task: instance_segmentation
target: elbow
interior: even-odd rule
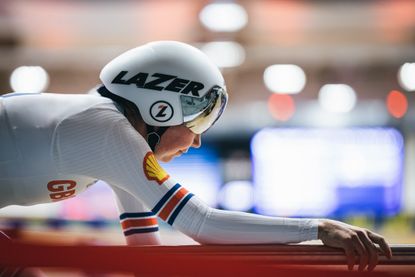
[[[197,242],[202,245],[223,244],[227,242],[221,240],[220,238],[221,230],[217,228],[217,224],[214,224],[214,219],[212,218],[212,214],[214,214],[216,210],[216,209],[209,207],[204,216],[204,218],[196,234],[195,234],[191,237]]]
[[[206,234],[199,234],[192,238],[201,245],[208,245],[217,244],[221,244],[212,236],[210,236]]]
[[[215,214],[217,214],[217,209],[212,208],[208,206],[204,203],[200,201],[194,202],[190,201],[191,205],[187,205],[185,210],[182,211],[181,216],[175,223],[175,227],[183,233],[190,237],[195,241],[203,245],[210,244],[220,244],[216,235],[221,232],[213,227],[219,224],[215,224]]]
[[[209,217],[212,211],[212,209],[211,207],[207,207],[207,210],[204,212],[203,219],[196,233],[194,235],[193,233],[192,239],[202,245],[213,244],[211,240],[209,235],[206,234],[206,226],[208,225]]]
[[[208,241],[210,240],[207,240],[203,239],[205,238],[195,237],[192,239],[194,240],[201,245],[206,245],[213,244]]]

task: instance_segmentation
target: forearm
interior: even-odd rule
[[[295,219],[270,217],[247,213],[228,211],[224,211],[210,208],[195,199],[188,204],[176,222],[174,226],[197,241],[204,244],[246,244],[269,243],[295,243],[303,241],[317,239],[318,224],[318,220],[314,219]]]

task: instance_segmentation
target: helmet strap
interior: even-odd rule
[[[159,144],[161,137],[167,129],[169,127],[159,127],[157,128],[153,126],[146,124],[147,134],[147,142],[153,152],[155,151],[155,147]]]

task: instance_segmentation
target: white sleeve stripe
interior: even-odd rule
[[[174,194],[164,206],[158,214],[159,217],[165,221],[169,220],[168,219],[176,210],[181,204],[181,203],[189,194],[189,193],[186,189],[182,187]]]
[[[127,232],[133,230],[138,230],[147,229],[154,228],[158,228],[158,227],[157,223],[156,225],[145,226],[139,227],[132,227],[124,229],[122,230],[125,232]]]
[[[155,215],[151,216],[150,216],[138,218],[125,218],[120,220],[121,224],[122,223],[126,221],[137,221],[149,219],[154,219],[152,218],[156,219],[158,217]]]
[[[124,212],[126,213],[122,213],[119,217],[121,221],[127,218],[144,218],[155,217],[155,214],[152,212]]]
[[[168,224],[173,225],[174,222],[176,218],[180,212],[186,204],[186,203],[195,195],[191,193],[187,193],[185,197],[180,201],[174,210],[171,214],[168,221]]]
[[[177,191],[182,187],[178,183],[170,189],[159,201],[154,207],[152,210],[155,214],[158,214],[160,210],[161,210]]]

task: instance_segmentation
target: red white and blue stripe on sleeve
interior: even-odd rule
[[[157,203],[152,210],[154,214],[158,215],[160,218],[169,224],[172,225],[180,212],[186,204],[194,195],[188,191],[178,183],[170,189]]]
[[[152,212],[140,212],[138,213],[124,213],[120,215],[120,220],[123,230],[124,235],[127,236],[134,234],[143,233],[157,232],[159,230],[156,215]]]
[[[157,220],[157,216],[169,224],[172,225],[180,212],[193,195],[178,183],[170,189],[157,203],[154,207],[151,212],[127,213],[120,214],[120,219],[124,234],[126,236],[139,233],[145,233],[156,232],[159,230]]]

